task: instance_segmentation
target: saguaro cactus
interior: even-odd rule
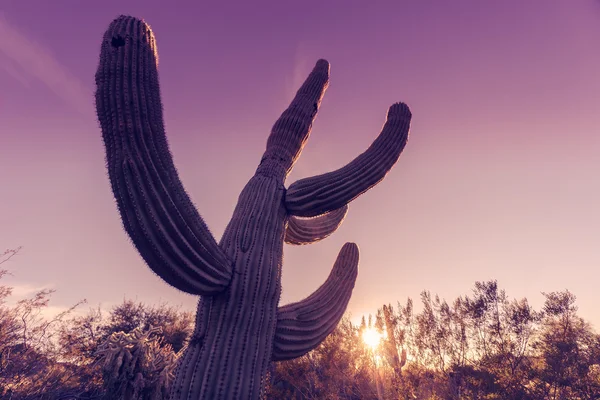
[[[317,346],[336,326],[347,306],[357,275],[359,253],[356,244],[348,243],[343,246],[326,282],[309,297],[299,302],[279,307],[283,243],[302,244],[315,242],[333,233],[346,215],[348,203],[382,180],[396,162],[407,141],[411,114],[406,104],[398,103],[390,107],[383,130],[368,150],[340,170],[294,182],[286,191],[284,181],[298,158],[307,139],[329,80],[329,63],[320,59],[291,103],[274,125],[258,168],[241,193],[232,217],[219,244],[212,236],[182,186],[169,151],[165,134],[157,71],[157,49],[154,35],[146,22],[122,15],[111,23],[103,38],[99,65],[96,75],[96,107],[104,139],[109,177],[125,229],[149,267],[169,284],[182,291],[200,296],[193,336],[178,365],[171,395],[173,399],[257,399],[261,395],[268,363],[301,356]]]

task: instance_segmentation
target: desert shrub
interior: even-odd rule
[[[139,328],[135,328],[131,333],[118,332],[112,334],[98,349],[103,376],[103,387],[106,392],[104,398],[114,400],[158,400],[167,398],[170,385],[174,377],[174,372],[177,358],[170,345],[162,345],[160,337],[156,335],[161,333],[162,329],[158,327],[150,327],[147,331],[143,331]]]
[[[423,308],[415,313],[411,299],[395,308],[388,304],[357,326],[345,317],[329,337],[311,352],[297,359],[275,363],[271,366],[266,391],[266,399],[328,399],[332,400],[407,399],[513,399],[526,400],[549,399],[600,399],[600,337],[584,319],[577,315],[576,298],[569,291],[549,293],[541,310],[535,311],[525,299],[510,300],[494,281],[476,283],[472,293],[448,302],[425,291],[421,297]],[[83,301],[51,319],[44,318],[42,311],[48,304],[53,291],[43,290],[28,298],[9,304],[12,288],[0,284],[0,398],[14,400],[82,400],[103,399],[152,400],[167,399],[178,358],[184,350],[193,328],[193,314],[167,305],[151,306],[127,300],[104,313],[99,308],[90,310],[86,315],[73,317],[72,313]],[[385,335],[377,349],[366,347],[361,334],[367,329],[374,329]],[[0,265],[15,256],[19,249],[0,253]],[[7,274],[7,270],[0,270],[0,279]]]

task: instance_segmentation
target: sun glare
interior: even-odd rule
[[[378,346],[380,342],[383,337],[383,334],[379,333],[376,329],[371,328],[367,328],[363,333],[362,337],[365,344],[373,350],[375,350]]]

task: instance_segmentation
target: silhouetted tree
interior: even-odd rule
[[[589,324],[576,314],[577,308],[575,304],[576,297],[568,291],[559,292],[543,293],[546,298],[543,308],[542,328],[535,345],[538,355],[538,373],[536,377],[536,391],[538,395],[550,399],[595,399],[600,398],[600,384],[598,366],[600,362],[600,338],[592,330]]]

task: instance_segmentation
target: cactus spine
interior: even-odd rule
[[[255,174],[242,191],[232,217],[219,243],[214,239],[183,188],[168,148],[164,127],[158,78],[156,41],[150,28],[144,21],[122,15],[113,21],[104,35],[96,78],[96,106],[104,140],[109,177],[125,230],[150,268],[169,284],[182,291],[200,296],[193,336],[179,362],[171,392],[171,399],[258,399],[265,383],[264,379],[270,362],[298,357],[316,347],[336,326],[347,306],[358,272],[358,247],[350,242],[343,246],[326,282],[307,299],[279,308],[283,243],[299,244],[312,243],[330,235],[342,223],[349,202],[380,181],[396,162],[407,141],[411,115],[407,105],[400,103],[391,106],[381,134],[367,151],[340,170],[296,182],[286,191],[284,184],[308,137],[329,80],[329,63],[320,59],[291,103],[275,124],[268,139],[265,152]]]

